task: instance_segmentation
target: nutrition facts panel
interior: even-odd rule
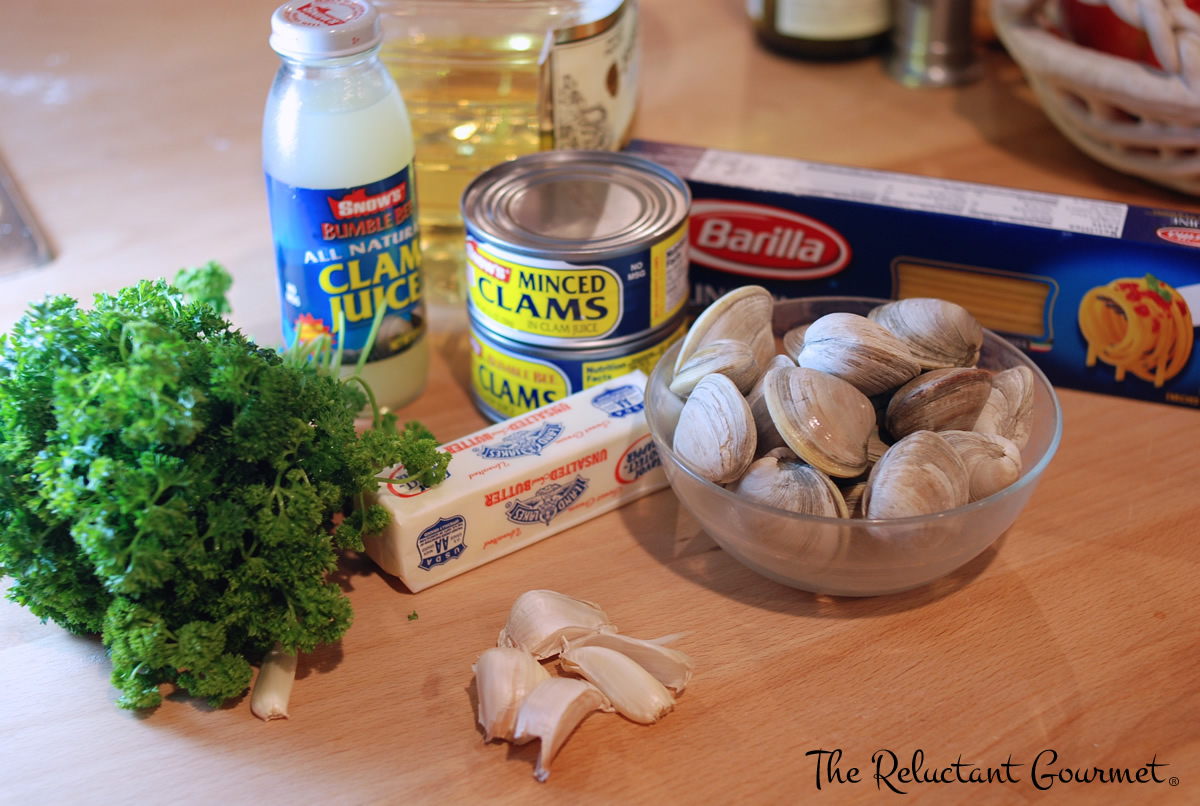
[[[1122,237],[1128,210],[1125,204],[1077,198],[970,183],[755,155],[706,150],[689,174],[689,178],[697,181],[740,185],[759,190],[799,194],[927,212],[948,214],[1034,227],[1114,238]]]

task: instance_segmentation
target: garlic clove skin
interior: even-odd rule
[[[673,640],[678,636],[665,636],[659,639],[648,640],[635,638],[620,634],[603,634],[597,633],[566,642],[564,652],[581,647],[603,647],[617,651],[638,663],[665,687],[677,693],[682,692],[692,676],[695,666],[694,661],[685,653],[667,646],[664,642]]]
[[[617,712],[640,724],[653,724],[674,707],[674,697],[652,674],[630,657],[610,648],[599,646],[581,646],[570,648],[561,654],[560,659],[564,670],[580,675],[593,684],[607,697]]]
[[[521,594],[513,604],[506,624],[499,634],[497,646],[515,647],[529,652],[538,660],[550,658],[557,654],[563,640],[577,637],[594,632],[616,632],[617,628],[608,619],[607,615],[596,604],[549,590],[532,590]]]
[[[597,710],[611,710],[611,705],[602,692],[588,682],[576,678],[548,677],[525,696],[517,714],[515,730],[512,741],[516,744],[524,744],[536,738],[541,740],[534,776],[540,782],[545,782],[549,775],[550,764],[573,731],[587,716]]]
[[[549,672],[527,651],[511,647],[492,647],[482,652],[473,667],[475,675],[478,700],[477,719],[484,731],[486,743],[496,739],[512,741],[516,727],[518,711],[524,698],[542,682],[550,678]]]

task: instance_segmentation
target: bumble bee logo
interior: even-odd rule
[[[548,362],[516,355],[493,346],[476,333],[472,333],[470,340],[470,357],[473,387],[482,403],[507,418],[559,401],[572,393],[571,383],[559,368]]]
[[[486,459],[506,459],[540,454],[544,448],[555,441],[564,428],[560,423],[548,422],[536,428],[523,429],[507,436],[497,444],[473,448],[473,452]]]
[[[573,481],[565,485],[554,483],[547,484],[530,497],[516,500],[505,505],[508,509],[506,516],[509,521],[519,524],[532,524],[540,522],[549,525],[554,518],[577,501],[588,487],[588,480],[579,475]]]

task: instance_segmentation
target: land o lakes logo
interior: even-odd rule
[[[547,422],[538,427],[522,429],[505,437],[497,444],[473,448],[473,452],[486,459],[509,459],[523,456],[538,455],[561,434],[563,427],[561,423]]]
[[[549,525],[553,519],[577,501],[588,487],[588,479],[577,475],[574,480],[567,484],[550,483],[544,486],[533,495],[523,499],[519,498],[505,505],[507,509],[506,516],[509,521],[519,524],[532,524],[540,522]]]

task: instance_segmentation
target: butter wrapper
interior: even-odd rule
[[[382,485],[374,497],[391,511],[393,521],[383,533],[363,538],[367,554],[386,572],[398,577],[414,593],[511,553],[668,485],[644,416],[645,373],[636,371],[440,446],[453,455],[446,480],[431,489],[415,483]],[[401,479],[406,473],[397,465],[384,475]]]

